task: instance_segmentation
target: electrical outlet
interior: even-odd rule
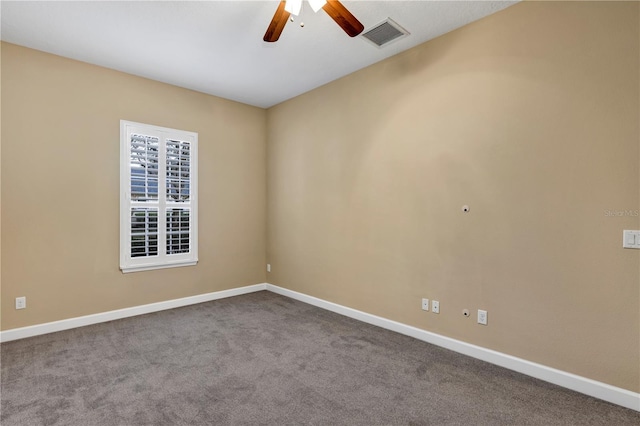
[[[423,298],[422,301],[422,310],[427,311],[429,311],[429,299],[425,298]]]
[[[487,311],[483,310],[478,310],[478,316],[477,321],[478,323],[483,325],[487,325],[488,319],[488,315]]]
[[[267,272],[271,272],[271,265],[269,264],[267,264]]]
[[[439,314],[439,301],[433,300],[432,301],[432,312],[438,314]]]
[[[25,309],[26,307],[26,297],[17,297],[15,300],[15,309]]]

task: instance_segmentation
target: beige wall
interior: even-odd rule
[[[266,114],[264,110],[87,64],[4,43],[2,47],[2,169],[2,330],[265,282],[265,166]],[[123,274],[119,270],[119,123],[122,119],[199,132],[199,265],[191,267]],[[27,309],[18,311],[13,306],[16,296],[27,296]]]
[[[273,268],[267,279],[271,283],[448,336],[634,391],[640,391],[640,251],[621,249],[622,229],[640,229],[638,216],[607,217],[606,211],[639,210],[639,3],[561,3],[533,2],[520,4],[268,110],[268,230],[267,257]],[[419,310],[422,296],[440,301],[440,315]],[[489,311],[489,326],[475,324],[476,309]],[[462,317],[464,307],[475,313],[471,319]],[[461,213],[463,204],[471,205],[471,213]]]

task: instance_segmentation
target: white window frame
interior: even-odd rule
[[[120,124],[120,268],[123,273],[196,265],[198,260],[198,133],[121,120]],[[132,134],[139,134],[157,137],[159,141],[158,180],[158,194],[157,201],[136,201],[131,199],[131,138]],[[178,202],[168,201],[166,195],[166,144],[167,140],[190,142],[189,200]],[[158,246],[158,255],[135,257],[131,257],[131,208],[157,208]],[[166,254],[166,211],[171,208],[182,208],[190,210],[189,215],[189,253]]]

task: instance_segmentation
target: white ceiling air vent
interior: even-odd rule
[[[360,35],[378,47],[382,47],[393,41],[403,38],[409,35],[410,33],[391,19],[387,17],[387,19],[373,27]]]

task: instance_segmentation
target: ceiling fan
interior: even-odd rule
[[[311,7],[316,12],[321,8],[351,37],[355,37],[363,31],[364,27],[346,8],[339,0],[308,0]],[[302,6],[302,0],[281,0],[270,24],[263,38],[264,42],[274,42],[278,40],[291,14],[298,15]]]

